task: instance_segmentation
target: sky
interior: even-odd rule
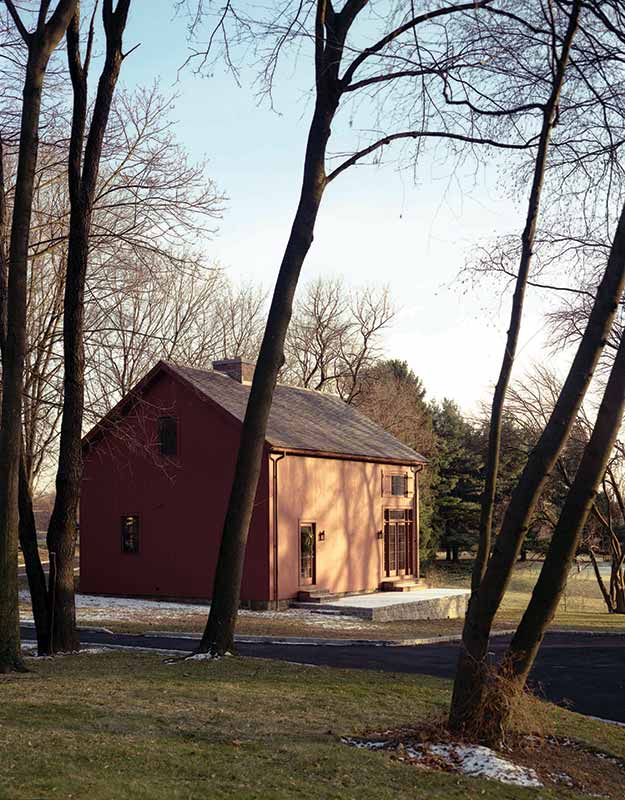
[[[302,274],[302,283],[318,276],[342,276],[348,285],[388,285],[399,312],[383,339],[387,356],[402,359],[421,377],[430,398],[452,397],[469,413],[489,398],[501,361],[511,295],[486,284],[474,289],[460,282],[459,275],[474,247],[498,234],[522,231],[525,199],[522,192],[514,198],[503,195],[493,165],[465,175],[439,156],[425,157],[414,172],[398,163],[399,151],[388,152],[383,166],[361,166],[347,170],[327,190],[319,215],[315,238]],[[194,159],[208,158],[208,173],[229,199],[216,236],[206,245],[209,257],[219,261],[233,280],[261,282],[269,291],[273,286],[297,202],[308,121],[313,110],[308,93],[311,65],[305,60],[279,78],[275,110],[260,102],[253,85],[253,70],[243,71],[240,87],[221,66],[211,70],[211,76],[198,76],[192,68],[179,69],[189,53],[185,18],[174,14],[171,1],[134,0],[125,39],[126,49],[141,43],[123,64],[122,81],[127,88],[156,82],[163,93],[177,95],[174,114],[177,135]],[[515,371],[520,376],[535,362],[549,358],[543,346],[542,300],[530,291]]]

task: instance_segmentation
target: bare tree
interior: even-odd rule
[[[108,288],[97,305],[91,303],[87,342],[89,356],[88,405],[89,420],[93,424],[119,401],[160,358],[206,368],[225,351],[228,356],[238,352],[252,357],[262,322],[254,319],[259,312],[259,299],[250,286],[235,290],[219,270],[207,269],[197,273],[145,272],[134,269],[108,276]],[[105,283],[101,281],[99,287],[102,292]]]
[[[614,319],[618,302],[625,286],[625,207],[617,229],[605,273],[596,293],[591,315],[567,376],[549,419],[529,458],[510,499],[493,552],[478,590],[472,594],[466,617],[450,715],[451,728],[476,730],[488,684],[486,657],[491,626],[509,581],[514,564],[517,559],[535,507],[549,475],[556,463],[580,409]],[[620,408],[620,384],[612,382],[604,395],[608,423],[599,429],[598,453],[586,460],[584,473],[589,481],[588,487],[594,497],[594,474],[603,457],[603,451],[612,434],[612,418],[615,409]],[[568,508],[569,520],[575,533],[586,509],[585,500]],[[541,640],[547,620],[536,614],[532,634]],[[560,597],[561,587],[554,582],[552,597]],[[568,545],[555,549],[564,559],[568,551]],[[547,591],[541,600],[551,607]],[[532,648],[531,663],[537,649]]]
[[[589,555],[601,594],[610,613],[625,613],[625,551],[622,538],[625,527],[625,502],[622,488],[623,460],[623,444],[616,440],[605,471],[601,478],[601,490],[591,507],[591,517],[581,534],[579,551]],[[565,448],[561,454],[538,507],[536,517],[549,530],[548,538],[552,538],[566,496],[573,484],[573,479],[591,435],[594,421],[586,409],[582,407]],[[535,442],[547,421],[559,394],[561,385],[554,373],[543,367],[536,367],[528,378],[511,387],[507,411],[524,430],[530,442]],[[598,560],[598,555],[608,555],[611,564],[609,581],[606,585]]]
[[[592,294],[591,309],[570,370],[551,415],[519,479],[503,519],[497,540],[481,581],[472,594],[463,632],[463,640],[455,682],[450,717],[451,728],[475,731],[479,728],[486,693],[489,689],[490,671],[485,663],[491,627],[542,492],[575,423],[576,418],[610,332],[623,288],[624,211],[620,212],[615,233],[607,237],[611,242],[607,268]],[[590,220],[602,217],[606,231],[615,223],[614,208],[622,208],[622,177],[614,156],[623,126],[623,102],[614,72],[622,57],[622,38],[602,14],[603,9],[614,4],[583,4],[578,23],[578,33],[571,49],[572,74],[577,76],[572,89],[567,82],[567,92],[578,98],[573,123],[579,129],[594,119],[597,136],[591,148],[582,152],[571,144],[555,149],[554,168],[566,177],[555,188],[555,193],[578,205],[582,218],[588,210]],[[611,440],[613,414],[620,406],[620,388],[615,377],[605,395],[606,425],[596,425],[591,438],[593,453],[587,448],[584,452],[577,475],[585,475],[592,496],[596,488],[595,476]],[[552,582],[550,596],[545,579],[539,579],[535,592],[546,614],[537,612],[534,604],[516,644],[534,642],[527,649],[527,660],[518,673],[520,685],[524,682],[525,668],[531,665],[552,609],[561,595],[562,585],[557,581]],[[564,507],[545,563],[552,569],[554,553],[566,559],[571,540],[561,533],[560,522],[566,518],[572,535],[576,535],[587,514],[587,500],[575,478]],[[593,163],[596,159],[605,160],[606,168],[595,173]],[[576,184],[575,175],[579,176],[588,170],[586,178]],[[590,86],[589,104],[584,104],[583,99]],[[501,709],[500,723],[505,724],[505,711]],[[555,207],[563,208],[562,199]]]
[[[560,99],[572,45],[578,28],[581,0],[574,0],[570,10],[564,12],[569,18],[562,43],[558,50],[557,29],[553,6],[549,4],[547,8],[552,16],[550,20],[553,52],[553,78],[551,90],[542,107],[542,123],[524,229],[521,238],[521,253],[503,359],[493,397],[485,472],[485,483],[481,506],[479,543],[472,578],[472,591],[477,590],[485,572],[491,545],[493,518],[495,503],[505,396],[511,375],[520,333],[525,293],[531,264],[552,132],[558,118]]]
[[[310,40],[314,46],[315,104],[308,135],[299,202],[278,275],[245,416],[238,459],[219,552],[210,615],[199,649],[222,654],[232,646],[239,600],[243,560],[275,382],[283,364],[285,340],[300,272],[312,242],[316,219],[327,186],[349,168],[395,141],[423,142],[429,139],[442,139],[464,146],[491,145],[513,150],[529,147],[521,129],[509,127],[501,139],[480,130],[480,119],[489,120],[493,115],[480,113],[475,104],[468,100],[455,104],[450,87],[458,84],[464,97],[471,89],[461,73],[464,66],[482,62],[467,48],[449,46],[455,35],[444,27],[447,20],[472,18],[493,6],[492,0],[444,5],[419,15],[403,6],[384,20],[385,32],[367,46],[355,45],[354,25],[360,17],[368,31],[363,12],[369,7],[367,0],[347,0],[339,10],[326,0],[283,7],[278,18],[256,25],[226,4],[211,39],[225,32],[226,20],[233,19],[241,34],[263,32],[274,44],[269,53],[264,72],[269,92],[285,42]],[[418,118],[414,127],[391,131],[347,155],[336,167],[328,169],[327,159],[331,128],[341,102],[373,91],[380,98],[380,93],[404,80],[415,87]],[[395,121],[395,114],[384,114],[386,120]],[[484,98],[486,92],[482,91],[472,96]]]
[[[623,446],[621,442],[616,442],[614,451],[602,480],[602,495],[594,502],[592,510],[599,532],[599,536],[593,536],[593,531],[583,533],[581,543],[581,550],[589,554],[599,589],[609,613],[625,614],[625,544],[623,534],[625,523],[625,496],[623,491],[622,478],[617,477],[622,468]],[[610,563],[610,576],[607,585],[598,562],[597,550],[608,554]]]
[[[622,424],[625,407],[625,335],[623,337],[610,373],[594,425],[553,534],[548,551],[530,601],[518,626],[504,659],[501,671],[513,675],[519,687],[523,686],[528,675],[548,624],[552,620],[567,582],[573,558],[579,545],[581,535],[589,515],[595,504],[597,489],[608,467],[611,452]],[[625,259],[625,251],[620,257]],[[505,711],[501,714],[505,720]]]
[[[7,319],[0,327],[6,334],[2,343],[3,383],[0,437],[0,671],[23,670],[20,652],[19,622],[17,594],[18,491],[21,443],[23,371],[26,346],[27,269],[33,189],[37,159],[39,122],[43,81],[50,57],[66,31],[77,5],[77,0],[61,0],[48,18],[49,2],[42,0],[35,19],[33,32],[29,31],[12,0],[5,0],[9,13],[28,51],[28,57],[24,81],[18,164],[13,206],[8,265],[7,299],[6,308],[0,311]]]
[[[131,0],[118,0],[114,7],[113,0],[102,0],[102,19],[106,42],[106,52],[90,123],[87,133],[88,95],[88,77],[94,33],[93,17],[89,32],[84,60],[80,53],[80,15],[77,9],[68,28],[66,37],[69,69],[73,91],[72,127],[69,147],[68,174],[70,214],[63,315],[63,353],[64,387],[55,503],[47,535],[47,543],[50,556],[49,598],[50,606],[50,648],[52,652],[77,650],[79,646],[75,617],[74,588],[74,557],[76,537],[76,520],[82,470],[81,438],[84,401],[84,298],[93,210],[104,139],[115,89],[124,57],[122,42]]]
[[[380,336],[396,314],[387,288],[379,290],[369,287],[348,291],[342,280],[318,278],[306,287],[303,297],[295,303],[293,317],[285,343],[285,366],[282,373],[287,381],[308,388],[333,391],[349,403],[353,402],[358,392],[361,374],[373,365],[380,354]]]

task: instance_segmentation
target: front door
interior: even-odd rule
[[[384,516],[384,564],[386,575],[390,577],[411,574],[412,570],[412,529],[412,509],[385,509]]]
[[[308,585],[316,583],[316,527],[315,523],[302,523],[300,526],[300,572],[299,579],[300,585]]]

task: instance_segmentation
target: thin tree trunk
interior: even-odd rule
[[[26,292],[28,246],[32,205],[32,198],[38,146],[38,130],[42,85],[45,66],[38,49],[32,48],[29,54],[24,87],[18,165],[11,232],[7,300],[7,326],[6,345],[3,360],[3,383],[0,437],[0,672],[24,669],[20,649],[17,569],[18,531],[18,489],[21,442],[21,407],[22,381],[26,342]]]
[[[300,200],[277,280],[246,410],[232,488],[220,546],[209,617],[199,650],[221,655],[233,649],[235,623],[240,601],[240,591],[246,544],[262,461],[266,432],[275,384],[284,360],[283,349],[292,310],[293,299],[302,266],[312,242],[315,222],[325,186],[325,153],[334,108],[327,110],[318,100],[310,128]]]
[[[595,501],[597,490],[608,463],[612,449],[622,423],[625,410],[625,333],[623,333],[598,413],[593,431],[587,444],[552,537],[548,551],[530,601],[504,658],[503,667],[514,675],[520,686],[524,684],[535,659],[546,629],[554,616],[567,582],[573,559],[577,550],[581,534]]]
[[[45,655],[49,653],[47,590],[46,581],[39,554],[35,521],[32,505],[32,498],[24,458],[24,444],[22,440],[21,448],[18,483],[19,541],[24,559],[31,597],[37,637],[39,655]],[[7,304],[8,260],[6,243],[7,217],[6,190],[4,176],[4,158],[3,143],[0,136],[0,356],[3,360],[6,346],[7,320]]]
[[[315,23],[315,55],[316,101],[307,141],[302,185],[298,206],[277,279],[244,419],[231,494],[225,519],[216,568],[210,612],[199,650],[220,656],[233,648],[236,619],[239,605],[245,550],[265,445],[266,432],[276,380],[284,361],[284,345],[293,305],[293,300],[301,269],[312,242],[317,214],[328,180],[325,169],[326,148],[342,90],[339,74],[345,38],[353,21],[366,4],[366,0],[349,1],[338,15],[324,0],[317,0]]]
[[[485,672],[485,661],[492,624],[506,589],[525,536],[535,505],[568,437],[607,339],[625,284],[625,207],[621,214],[605,272],[597,291],[590,317],[567,377],[546,427],[532,452],[514,490],[503,520],[501,530],[483,579],[477,591],[472,594],[465,620],[462,643],[456,675],[449,722],[452,729],[459,730],[475,721],[482,701]]]
[[[21,415],[23,374],[26,344],[26,313],[28,254],[34,182],[38,149],[38,135],[43,79],[50,56],[66,30],[78,0],[61,0],[46,23],[47,2],[41,1],[35,33],[28,33],[13,3],[5,0],[9,12],[28,48],[28,55],[24,85],[18,161],[10,242],[8,286],[6,346],[3,363],[3,383],[0,437],[0,672],[24,669],[20,647],[17,569],[18,529],[18,489],[22,431]]]
[[[87,79],[93,36],[93,20],[91,25],[84,66],[81,61],[79,49],[79,10],[74,16],[67,32],[68,57],[74,95],[74,102],[68,171],[70,203],[71,207],[63,322],[64,389],[55,502],[49,525],[47,540],[50,557],[49,593],[52,619],[52,647],[55,652],[70,652],[78,649],[79,643],[75,614],[74,563],[77,528],[77,513],[82,473],[81,437],[84,408],[84,297],[93,206],[104,136],[106,131],[113,97],[123,58],[122,39],[131,0],[119,0],[114,12],[111,0],[104,0],[102,11],[107,43],[106,57],[99,83],[83,161],[82,157],[87,110]]]
[[[525,228],[522,234],[522,248],[504,354],[493,398],[490,420],[484,484],[481,506],[479,543],[472,575],[472,590],[476,591],[484,575],[491,547],[493,518],[499,465],[504,404],[516,353],[522,318],[525,293],[531,264],[543,186],[552,132],[557,120],[560,97],[571,48],[578,26],[581,0],[576,0],[572,8],[560,56],[556,64],[552,91],[543,111],[543,119],[527,213]]]
[[[23,456],[20,460],[18,493],[19,497],[19,540],[25,562],[37,639],[38,652],[40,656],[50,654],[50,622],[46,578],[41,562],[38,546],[36,523],[33,508],[32,497]]]
[[[612,599],[610,592],[606,587],[600,572],[596,557],[591,547],[589,547],[589,553],[595,576],[600,590],[609,613],[613,613],[614,609]]]

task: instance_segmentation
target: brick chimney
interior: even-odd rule
[[[243,384],[251,384],[253,377],[256,363],[242,360],[239,356],[229,359],[225,359],[212,362],[213,370],[227,375],[236,381]]]

